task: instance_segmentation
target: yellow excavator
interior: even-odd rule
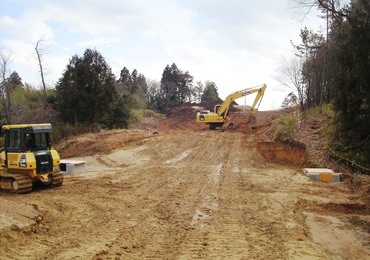
[[[50,136],[52,129],[51,124],[27,124],[23,125],[4,125],[2,129],[5,136],[4,150],[0,153],[0,185],[1,189],[6,190],[12,193],[26,193],[32,191],[33,182],[41,182],[44,186],[51,187],[56,187],[62,185],[63,181],[63,175],[58,166],[60,163],[60,158],[57,151],[52,146]]]
[[[257,111],[255,108],[258,102],[261,103],[266,87],[266,83],[262,85],[257,87],[242,89],[244,90],[237,91],[229,95],[221,105],[216,105],[214,108],[214,112],[210,112],[206,110],[197,113],[197,119],[196,117],[197,122],[209,124],[209,129],[216,129],[216,127],[222,127],[226,121],[230,119],[228,114],[230,105],[233,101],[237,99],[257,92],[254,102],[251,108],[250,114],[250,118],[254,117]],[[229,124],[228,128],[232,128],[232,124]]]

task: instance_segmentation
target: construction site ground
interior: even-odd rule
[[[214,131],[208,130],[207,126],[197,124],[192,120],[180,120],[170,117],[157,119],[130,130],[107,131],[70,138],[57,145],[63,158],[86,161],[86,172],[66,175],[62,186],[52,189],[46,189],[36,186],[31,194],[17,195],[2,192],[0,198],[0,259],[262,259],[369,259],[369,187],[367,178],[355,189],[347,181],[335,184],[312,181],[302,174],[301,156],[297,156],[296,147],[278,146],[278,153],[288,161],[284,163],[271,162],[264,152],[272,152],[273,148],[258,150],[259,136],[268,131],[269,123],[278,112],[260,114],[259,120],[264,120],[255,132],[238,121],[236,130],[223,129]]]

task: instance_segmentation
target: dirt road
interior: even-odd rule
[[[366,259],[369,255],[369,235],[366,231],[369,216],[362,201],[354,197],[344,184],[313,183],[293,167],[267,163],[258,153],[252,144],[253,135],[215,131],[200,132],[171,134],[143,139],[108,154],[77,158],[87,161],[87,173],[66,175],[63,186],[50,190],[38,189],[29,194],[17,195],[1,193],[0,202],[3,209],[8,205],[14,205],[1,212],[1,232],[0,259],[141,259],[145,258],[164,259]]]

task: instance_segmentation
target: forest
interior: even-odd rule
[[[175,107],[191,102],[213,101],[219,99],[216,83],[211,81],[201,82],[193,82],[194,77],[186,70],[179,69],[175,63],[165,66],[160,82],[148,80],[134,68],[131,73],[127,67],[123,67],[118,78],[114,75],[111,68],[98,50],[87,48],[81,57],[77,54],[71,57],[56,85],[48,88],[40,88],[26,83],[16,71],[11,71],[10,57],[0,52],[0,124],[34,123],[49,122],[53,124],[55,130],[54,137],[57,141],[68,136],[90,131],[97,131],[101,129],[126,128],[132,123],[139,121],[145,115],[158,113],[165,114]],[[294,91],[286,97],[282,105],[283,108],[299,104],[301,111],[307,113],[313,108],[317,108],[321,111],[330,109],[329,147],[338,154],[357,162],[365,168],[370,168],[370,133],[369,129],[370,115],[370,21],[370,0],[354,0],[345,5],[339,5],[339,0],[290,0],[300,9],[318,8],[322,13],[322,17],[326,24],[326,31],[313,31],[303,27],[300,33],[301,43],[292,43],[294,56],[282,59],[279,69],[279,80],[282,84],[292,86]]]
[[[8,77],[6,68],[8,64],[6,58],[2,55],[2,64],[1,103],[1,124],[37,123],[46,122],[51,122],[60,134],[55,138],[59,139],[73,134],[96,131],[102,129],[127,128],[130,123],[137,122],[143,114],[165,114],[175,107],[190,102],[214,101],[219,99],[216,83],[210,81],[193,83],[193,78],[188,71],[184,72],[177,67],[175,63],[164,68],[161,81],[147,81],[144,75],[140,73],[135,69],[130,73],[129,69],[125,67],[121,70],[118,80],[102,55],[96,49],[87,49],[82,56],[74,55],[70,60],[57,84],[52,88],[41,89],[22,82],[22,78],[14,71]]]
[[[322,17],[326,23],[326,32],[315,32],[306,28],[301,29],[300,36],[302,42],[298,44],[292,43],[295,53],[294,57],[287,59],[283,59],[280,68],[281,81],[293,85],[298,96],[290,95],[283,101],[288,105],[290,100],[297,100],[302,111],[309,113],[310,108],[318,107],[322,113],[323,107],[327,107],[334,112],[330,117],[331,123],[327,130],[330,150],[344,158],[349,158],[364,166],[356,168],[358,171],[368,173],[370,166],[370,90],[370,0],[358,0],[352,1],[341,7],[339,0],[291,0],[298,8],[309,10],[314,7],[321,9]]]

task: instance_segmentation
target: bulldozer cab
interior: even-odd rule
[[[22,152],[29,152],[45,150],[50,150],[51,146],[50,132],[53,130],[50,124],[43,124],[41,125],[21,125],[3,126],[3,130],[5,135],[5,141],[4,148],[5,152],[21,153]]]
[[[24,153],[33,153],[36,159],[37,171],[39,173],[44,173],[52,171],[53,165],[52,157],[49,152],[51,145],[50,133],[52,130],[51,124],[35,124],[31,125],[7,125],[3,126],[3,132],[5,137],[4,150],[5,154],[1,161],[2,161],[5,167],[23,167],[21,168],[27,167],[26,161],[23,159],[19,160],[18,165],[8,161],[12,161],[9,157],[16,157]],[[22,157],[26,155],[22,155]]]

